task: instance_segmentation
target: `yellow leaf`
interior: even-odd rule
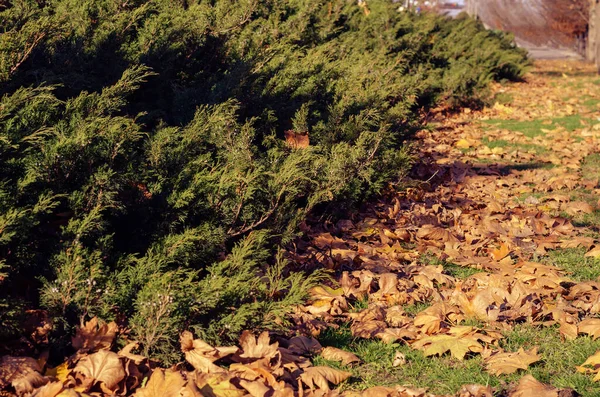
[[[518,385],[514,391],[509,395],[512,397],[558,397],[558,390],[552,386],[546,385],[538,381],[531,375],[525,375],[520,381]]]
[[[459,360],[463,360],[466,354],[470,352],[481,352],[483,348],[476,338],[468,336],[438,335],[423,338],[417,341],[412,345],[414,348],[423,350],[425,356],[440,355],[440,356],[449,351],[453,357]]]
[[[472,145],[468,140],[464,139],[459,139],[455,144],[456,147],[460,149],[467,149],[471,147]]]
[[[579,323],[578,326],[579,333],[583,333],[592,336],[594,340],[600,337],[600,319],[596,318],[588,318]]]
[[[333,347],[327,347],[322,351],[321,356],[327,360],[336,361],[340,362],[344,365],[348,365],[354,363],[360,362],[360,360],[355,354]]]
[[[515,372],[520,369],[527,369],[531,364],[540,360],[541,358],[537,353],[537,347],[535,347],[526,352],[522,347],[518,351],[513,353],[507,352],[500,352],[493,354],[485,359],[487,373],[488,372],[493,375],[510,374]]]
[[[171,371],[166,371],[162,369],[155,369],[149,379],[145,387],[138,389],[134,395],[136,397],[179,397],[180,391],[185,384],[185,381],[179,372]]]
[[[318,388],[325,391],[330,390],[329,383],[336,385],[351,377],[351,373],[323,366],[308,367],[300,376],[300,380],[312,390]]]

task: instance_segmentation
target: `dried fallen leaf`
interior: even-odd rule
[[[577,367],[578,372],[587,373],[595,373],[595,378],[594,376],[593,381],[600,381],[600,350],[593,355],[589,357],[582,365]]]
[[[72,339],[72,344],[75,349],[80,350],[81,353],[92,352],[103,349],[110,349],[110,348],[118,330],[117,324],[113,322],[106,324],[99,325],[99,321],[96,316],[89,321],[79,326],[76,331],[76,335]]]
[[[80,360],[74,369],[74,372],[82,373],[85,377],[94,382],[102,382],[107,389],[111,390],[115,390],[116,386],[125,378],[125,372],[118,355],[115,353],[104,350],[101,350],[96,353],[85,356]]]
[[[7,385],[12,385],[19,395],[30,392],[34,389],[46,383],[47,379],[40,374],[41,369],[37,361],[29,357],[23,357],[3,356],[0,360],[0,390],[4,389]]]
[[[228,347],[213,347],[199,339],[193,339],[193,335],[188,331],[184,331],[180,337],[181,349],[184,354],[187,361],[196,369],[201,372],[211,373],[224,371],[224,370],[213,363],[217,360],[232,354],[235,354],[239,350],[236,346]]]
[[[132,361],[136,364],[138,365],[142,363],[146,358],[144,356],[136,354],[131,353],[132,350],[135,349],[139,346],[139,342],[132,342],[127,344],[124,348],[119,351],[118,354],[119,356],[124,357]]]
[[[255,338],[253,334],[249,331],[244,331],[240,338],[240,345],[243,352],[239,355],[241,358],[254,359],[270,358],[275,357],[278,353],[278,343],[276,342],[270,345],[270,339],[267,331],[260,334],[258,338]]]
[[[587,334],[593,337],[595,341],[600,335],[600,319],[596,318],[589,318],[579,322],[578,327],[579,333]]]
[[[344,365],[348,365],[362,361],[354,354],[334,347],[325,347],[321,353],[322,357],[327,360],[340,362]]]
[[[404,366],[406,363],[407,362],[406,357],[404,354],[399,351],[396,351],[392,363],[393,367],[397,367]]]
[[[542,383],[538,381],[531,375],[527,375],[522,378],[517,386],[509,395],[511,397],[558,397],[558,390],[551,386]]]
[[[440,356],[449,351],[453,357],[459,360],[463,360],[466,354],[470,352],[482,352],[483,347],[476,338],[469,336],[458,336],[441,334],[443,335],[438,335],[425,337],[413,343],[412,347],[418,349],[423,350],[425,356],[440,355]]]
[[[304,383],[312,390],[317,388],[326,391],[330,390],[329,383],[336,385],[351,377],[351,373],[323,366],[307,367],[299,378]]]
[[[537,347],[535,347],[528,351],[525,351],[522,347],[516,352],[499,352],[493,353],[484,360],[487,372],[493,375],[510,374],[515,372],[520,369],[526,369],[533,363],[542,359],[537,353]]]
[[[35,390],[31,396],[32,397],[55,397],[59,395],[63,391],[64,387],[62,382],[51,382]]]
[[[138,389],[134,395],[136,397],[179,397],[181,389],[183,388],[186,382],[185,381],[179,372],[171,371],[166,371],[162,369],[155,369],[152,373],[145,387]]]

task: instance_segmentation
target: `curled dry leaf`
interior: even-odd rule
[[[103,350],[101,350],[96,353],[85,356],[80,360],[74,369],[74,372],[80,373],[90,380],[90,381],[103,383],[106,388],[110,390],[115,390],[117,385],[125,378],[125,372],[119,356],[115,353]]]
[[[463,385],[458,393],[458,397],[493,397],[493,393],[491,387],[473,384],[469,385]]]
[[[59,395],[63,391],[64,387],[62,382],[52,382],[48,383],[40,388],[36,389],[30,397],[55,397]]]
[[[305,148],[309,146],[309,138],[308,134],[301,134],[296,132],[292,130],[288,130],[284,132],[287,145],[294,149],[298,149]]]
[[[542,383],[538,381],[531,375],[525,375],[520,381],[517,386],[509,395],[511,397],[558,397],[559,395],[557,389],[551,386]]]
[[[0,360],[0,390],[4,389],[7,385],[11,385],[19,395],[28,393],[47,382],[47,379],[40,374],[41,369],[37,361],[29,357],[23,357],[3,356]]]
[[[136,397],[179,397],[181,389],[183,388],[186,382],[179,372],[171,371],[166,371],[162,369],[155,369],[153,372],[145,386],[145,387],[138,389],[134,395]]]
[[[195,384],[199,391],[201,396],[230,397],[240,397],[245,396],[248,394],[244,389],[236,387],[231,381],[233,377],[231,374],[220,373],[216,374],[202,374],[196,373]]]
[[[587,334],[593,337],[595,341],[600,335],[600,319],[596,318],[589,318],[582,321],[578,324],[578,329],[579,333]]]
[[[122,349],[118,352],[118,355],[122,357],[126,358],[132,361],[137,365],[141,364],[146,358],[144,356],[136,354],[131,353],[132,350],[137,348],[140,344],[137,342],[133,342],[129,343]]]
[[[395,367],[398,367],[403,366],[407,363],[406,356],[402,353],[400,351],[396,351],[394,356],[392,365]]]
[[[520,369],[527,369],[532,364],[542,359],[537,353],[537,347],[535,347],[528,351],[525,351],[522,347],[516,352],[512,353],[508,352],[501,352],[493,353],[484,360],[487,372],[493,375],[510,374],[515,372]]]
[[[327,391],[330,390],[329,383],[336,385],[351,377],[351,373],[323,366],[317,366],[306,368],[299,378],[304,384],[312,390],[319,389]]]
[[[83,353],[86,352],[92,352],[103,349],[110,349],[119,327],[113,322],[106,324],[99,325],[99,321],[96,316],[89,321],[79,326],[76,331],[76,335],[72,339],[72,343],[73,347]]]
[[[243,352],[238,356],[247,359],[258,359],[275,357],[278,353],[278,343],[276,342],[270,345],[270,339],[267,331],[263,332],[257,339],[250,331],[244,331],[240,338],[240,345]]]
[[[334,347],[325,347],[321,353],[321,356],[327,360],[335,361],[340,362],[344,365],[348,365],[362,361],[354,354]]]
[[[224,370],[213,363],[219,359],[236,353],[239,349],[235,346],[227,347],[213,347],[199,339],[193,339],[193,335],[188,331],[184,331],[180,337],[181,349],[185,356],[186,360],[198,371],[208,373],[221,372]]]
[[[309,355],[318,354],[323,348],[319,342],[314,338],[310,338],[303,336],[297,336],[290,339],[288,345],[287,349],[291,352],[300,355]]]
[[[577,367],[577,372],[588,373],[594,373],[595,375],[593,381],[600,381],[600,350],[593,355],[588,358],[582,365]]]

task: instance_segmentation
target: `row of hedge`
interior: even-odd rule
[[[285,327],[285,316],[323,274],[301,275],[289,271],[279,249],[297,236],[297,226],[309,211],[348,207],[402,179],[410,164],[405,142],[421,122],[421,114],[439,105],[457,106],[485,101],[490,80],[519,79],[528,60],[503,33],[487,31],[475,20],[398,12],[388,1],[369,0],[366,7],[347,0],[12,0],[0,3],[0,261],[0,336],[6,339],[20,335],[20,316],[26,308],[45,308],[54,320],[52,348],[63,349],[62,336],[83,318],[95,315],[124,323],[148,353],[167,362],[177,359],[177,333],[188,327],[210,342],[224,342],[246,328]],[[305,149],[286,145],[285,134],[311,140]]]

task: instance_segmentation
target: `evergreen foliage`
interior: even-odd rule
[[[210,343],[234,338],[243,328],[285,326],[285,315],[304,299],[306,292],[324,274],[302,275],[289,271],[277,248],[289,242],[308,212],[328,203],[352,204],[401,179],[410,164],[405,143],[423,111],[443,103],[453,106],[484,101],[487,84],[494,79],[519,79],[528,60],[502,33],[485,31],[477,21],[397,12],[387,1],[369,1],[369,15],[352,1],[272,0],[178,0],[12,0],[0,7],[0,281],[0,337],[18,334],[18,305],[47,308],[55,320],[55,336],[60,337],[81,319],[93,315],[126,322],[133,336],[143,343],[144,353],[175,361],[177,333],[189,326]],[[283,137],[288,130],[310,136],[311,145],[301,150],[287,146]]]

